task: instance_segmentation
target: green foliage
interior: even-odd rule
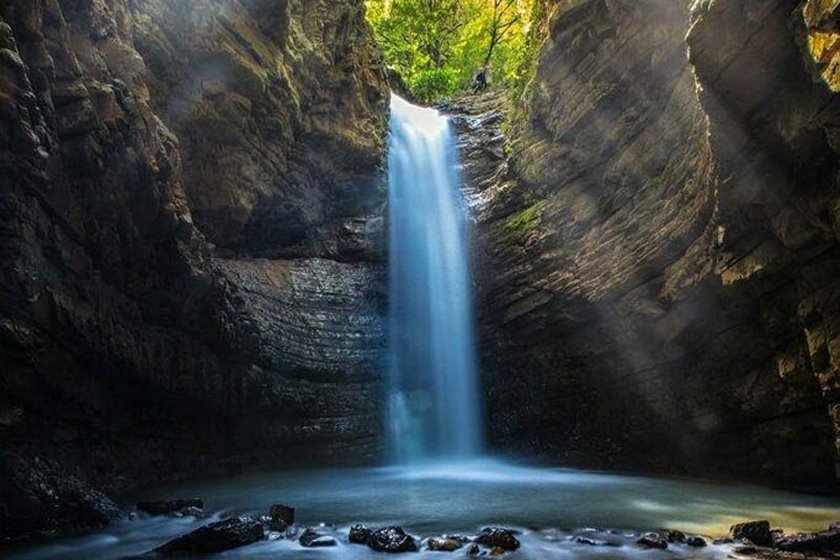
[[[536,203],[509,217],[505,222],[503,229],[509,235],[521,238],[532,232],[538,228],[541,222],[540,213],[541,207],[541,203]]]
[[[521,126],[527,121],[524,117],[525,106],[534,90],[534,78],[536,74],[539,55],[543,42],[547,33],[548,13],[546,0],[535,0],[531,5],[528,28],[526,32],[516,75],[510,85],[510,96],[513,101],[510,117],[503,125],[503,131],[508,135],[517,136],[516,126]]]
[[[536,0],[366,0],[367,16],[385,56],[386,63],[398,71],[415,97],[423,101],[429,102],[471,87],[474,76],[487,62],[493,84],[514,84],[521,80],[531,14]]]

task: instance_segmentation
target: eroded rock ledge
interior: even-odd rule
[[[819,63],[810,55],[803,3],[787,0],[760,1],[584,0],[576,2],[547,2],[548,19],[534,77],[518,104],[506,143],[510,155],[483,173],[473,174],[471,160],[489,158],[483,144],[499,134],[498,126],[461,127],[477,224],[477,258],[482,357],[490,435],[495,446],[587,466],[668,470],[830,488],[838,475],[838,343],[840,256],[837,233],[838,99],[823,78],[833,57],[823,52]],[[827,3],[809,2],[810,18],[827,30],[835,20],[814,16]],[[465,104],[474,124],[489,114]]]

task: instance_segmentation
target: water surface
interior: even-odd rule
[[[387,558],[345,541],[349,525],[361,522],[373,527],[399,523],[417,537],[456,533],[475,534],[485,525],[501,525],[521,529],[522,549],[506,558],[523,559],[636,557],[653,560],[678,557],[723,558],[729,552],[725,546],[698,550],[677,546],[666,552],[643,551],[633,544],[639,531],[668,527],[712,536],[725,534],[732,523],[763,517],[789,531],[819,529],[840,518],[840,502],[836,499],[791,493],[745,485],[733,485],[687,480],[617,475],[561,469],[534,468],[488,459],[453,463],[430,463],[405,467],[281,472],[211,480],[148,490],[135,498],[204,497],[207,510],[219,516],[235,512],[264,514],[272,503],[282,502],[296,507],[298,523],[305,526],[327,525],[322,531],[336,536],[341,543],[336,549],[304,550],[293,540],[260,543],[212,558],[340,559]],[[13,551],[9,558],[30,559],[109,559],[142,553],[205,522],[189,519],[143,518],[118,524],[98,534]],[[622,548],[586,546],[573,540],[580,535],[614,543]],[[446,558],[445,553],[422,553],[411,558]]]

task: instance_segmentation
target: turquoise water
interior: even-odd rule
[[[667,551],[643,551],[634,544],[638,532],[661,528],[674,528],[712,536],[724,534],[732,523],[763,517],[790,531],[824,528],[830,521],[840,520],[840,500],[748,486],[531,467],[487,459],[459,462],[419,464],[408,467],[281,472],[212,480],[153,489],[140,493],[136,498],[204,497],[207,511],[219,516],[234,512],[264,514],[272,503],[282,502],[296,507],[299,526],[327,525],[321,531],[337,536],[340,546],[327,550],[305,550],[294,540],[260,543],[212,558],[341,559],[388,558],[346,541],[348,526],[361,522],[373,527],[399,523],[419,538],[450,533],[474,534],[487,525],[498,525],[520,529],[521,550],[505,557],[515,559],[592,558],[725,558],[731,547],[713,546],[700,550],[676,546]],[[8,558],[29,559],[105,560],[139,554],[206,522],[189,519],[137,518],[92,535],[9,551]],[[616,547],[593,547],[575,542],[574,537],[581,534],[620,545]],[[408,556],[412,558],[446,558],[445,553],[430,552]]]

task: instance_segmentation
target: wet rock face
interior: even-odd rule
[[[3,451],[0,455],[0,505],[0,544],[25,538],[48,537],[63,533],[99,529],[121,516],[120,510],[109,498],[57,464],[40,457],[31,458]]]
[[[364,20],[363,2],[348,0],[267,1],[263,0],[156,0],[137,4],[135,45],[146,64],[150,102],[178,136],[184,153],[184,185],[197,224],[211,242],[220,247],[268,254],[306,252],[305,245],[319,242],[314,228],[343,219],[379,212],[383,198],[382,186],[374,173],[381,164],[385,138],[387,93],[386,76]]]
[[[802,477],[801,458],[785,461],[778,456],[792,434],[794,448],[812,458],[815,478],[830,479],[832,470],[840,477],[840,429],[837,337],[840,258],[837,221],[838,163],[837,125],[840,121],[840,101],[822,75],[822,69],[809,52],[806,37],[815,28],[837,33],[836,19],[818,17],[831,11],[827,3],[818,8],[812,2],[798,4],[779,0],[748,7],[721,0],[710,6],[695,6],[692,30],[687,39],[701,91],[699,100],[709,117],[711,141],[722,179],[715,219],[715,273],[727,293],[747,294],[769,341],[769,363],[762,368],[763,376],[782,380],[781,418],[753,431],[752,440],[760,446],[765,469],[779,476]],[[760,25],[770,33],[760,41],[741,46],[733,34],[751,25]]]
[[[0,444],[48,456],[83,473],[97,472],[97,483],[113,489],[153,477],[186,476],[250,465],[281,465],[295,462],[365,460],[377,452],[380,425],[374,415],[384,299],[383,185],[379,177],[386,118],[384,73],[361,15],[361,1],[178,1],[28,2],[13,0],[0,5],[0,287]]]
[[[474,99],[454,108],[466,162],[468,193],[477,221],[475,263],[479,286],[480,336],[489,436],[495,446],[587,466],[674,470],[803,484],[831,484],[835,477],[836,369],[833,349],[839,257],[835,224],[837,99],[822,78],[822,69],[804,49],[807,29],[796,2],[585,1],[550,3],[544,41],[533,79],[511,117],[507,140],[502,137],[491,108],[476,106]],[[510,156],[493,158],[505,144]]]

